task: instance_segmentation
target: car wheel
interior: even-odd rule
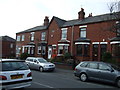
[[[116,83],[119,88],[120,88],[120,78],[119,78]]]
[[[43,67],[40,67],[39,70],[41,72],[43,72]]]
[[[88,78],[86,74],[84,73],[83,72],[80,76],[80,80],[84,82],[87,81]]]

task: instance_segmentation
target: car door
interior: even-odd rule
[[[29,65],[29,67],[33,69],[33,63],[34,65],[33,59],[28,59],[30,60]]]
[[[95,80],[99,79],[98,67],[98,63],[94,62],[90,62],[87,66],[88,70],[87,68],[88,77],[91,79],[97,79]]]
[[[103,63],[99,63],[99,76],[101,77],[99,77],[101,81],[113,82],[115,79],[115,75],[116,77],[114,70],[112,70],[112,68],[107,64]]]
[[[39,63],[37,59],[34,59],[34,69],[39,69]]]

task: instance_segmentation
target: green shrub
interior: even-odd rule
[[[20,59],[23,60],[24,60],[29,56],[28,53],[23,53],[20,55]]]
[[[64,62],[64,58],[62,57],[57,57],[50,59],[50,62],[60,62],[60,63]]]
[[[103,62],[114,63],[116,62],[116,60],[112,58],[112,56],[110,52],[105,52],[102,56],[102,60]]]
[[[64,59],[70,59],[71,57],[71,53],[65,53],[64,55]]]

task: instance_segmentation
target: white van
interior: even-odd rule
[[[40,72],[47,71],[54,71],[55,67],[55,64],[49,62],[43,58],[39,57],[28,57],[25,61],[30,68],[32,69],[36,69],[40,71]]]

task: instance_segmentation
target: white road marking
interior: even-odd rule
[[[43,84],[36,82],[32,82],[34,83],[45,87],[50,88],[55,88],[48,85]]]

